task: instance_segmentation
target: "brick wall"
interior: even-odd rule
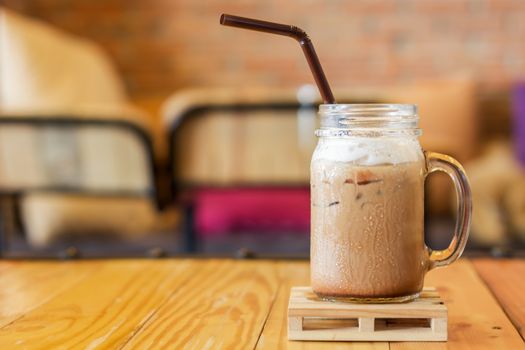
[[[445,77],[457,73],[470,73],[478,79],[485,90],[495,90],[525,73],[525,0],[297,0],[293,1],[273,0],[149,0],[3,0],[4,4],[16,10],[52,23],[69,31],[95,40],[110,53],[133,95],[166,94],[178,88],[193,85],[233,86],[254,85],[274,86],[279,85],[288,86],[312,81],[297,43],[287,38],[281,38],[219,26],[219,13],[224,12],[295,24],[306,30],[312,38],[329,78],[335,87],[402,82],[425,78]]]

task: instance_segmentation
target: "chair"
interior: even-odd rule
[[[304,237],[309,231],[309,168],[310,158],[316,143],[314,132],[317,127],[315,93],[313,98],[303,98],[299,101],[293,90],[216,90],[190,90],[178,93],[168,100],[164,107],[165,124],[169,132],[170,158],[175,196],[182,205],[184,213],[186,247],[187,251],[196,251],[205,239],[216,237],[223,238],[232,232],[257,232],[260,237],[270,233],[294,232]]]
[[[158,170],[154,161],[152,141],[147,132],[141,127],[123,119],[113,118],[80,118],[67,116],[47,117],[0,116],[0,198],[12,198],[30,243],[35,246],[45,246],[60,234],[107,230],[122,234],[139,234],[156,219],[156,211],[162,206],[155,182]],[[113,217],[102,218],[103,211],[113,212]]]
[[[67,33],[46,23],[26,17],[0,6],[0,195],[5,203],[8,197],[14,210],[5,209],[2,213],[4,224],[25,233],[31,248],[46,249],[59,236],[73,237],[93,233],[113,233],[132,238],[169,226],[161,211],[160,193],[157,189],[158,151],[158,140],[153,138],[151,117],[138,110],[130,103],[121,80],[106,54],[94,43]],[[0,252],[12,254],[6,251],[5,231]],[[17,240],[11,240],[9,248],[15,247]],[[98,244],[93,249],[101,249],[104,245]]]

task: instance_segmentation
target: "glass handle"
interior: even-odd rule
[[[457,216],[453,238],[447,249],[441,250],[430,250],[430,262],[429,269],[437,267],[449,265],[458,259],[462,254],[468,239],[472,208],[471,191],[466,174],[460,163],[451,157],[443,154],[432,152],[425,152],[425,156],[427,165],[427,175],[433,172],[439,171],[445,172],[453,181],[457,197]]]

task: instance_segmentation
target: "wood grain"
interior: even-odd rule
[[[56,262],[34,262],[6,261],[1,263],[0,268],[0,328],[1,328],[26,314],[35,308],[51,299],[58,294],[64,291],[98,269],[101,265],[95,262],[86,263],[80,262],[65,262],[57,264]]]
[[[308,284],[308,262],[295,262],[171,259],[167,260],[109,260],[66,262],[24,262],[0,261],[0,349],[22,348],[27,349],[155,349],[159,348],[188,349],[321,349],[424,349],[523,349],[524,342],[478,275],[470,262],[464,260],[429,274],[425,284],[437,286],[449,309],[449,343],[394,343],[304,342],[287,340],[287,306],[291,286]],[[523,267],[501,268],[508,264],[487,268],[483,262],[475,262],[498,283],[507,283],[505,278],[497,276],[512,271],[509,281],[521,282]],[[522,316],[522,310],[509,303],[509,308]],[[502,287],[502,300],[513,294],[504,294],[512,282],[506,287]],[[522,287],[511,292],[521,291]]]
[[[124,347],[124,349],[157,349],[161,348],[182,349],[250,349],[254,348],[276,295],[278,287],[277,270],[274,262],[250,261],[213,260],[207,262],[205,267],[200,273],[183,285],[169,298]]]
[[[466,258],[461,260],[445,268],[433,270],[426,276],[425,285],[436,287],[448,307],[449,317],[448,333],[449,339],[446,344],[414,342],[395,342],[390,344],[390,349],[394,350],[425,349],[425,350],[444,349],[524,349],[525,345],[518,333],[504,313],[488,289],[477,274],[472,264]]]
[[[279,349],[302,350],[326,350],[330,349],[343,350],[388,350],[389,346],[387,342],[362,342],[358,343],[340,342],[328,342],[288,341],[287,332],[287,314],[288,302],[292,285],[293,286],[309,284],[309,268],[307,262],[281,262],[278,264],[280,285],[277,298],[273,306],[256,347],[257,350],[270,350]]]
[[[33,349],[65,349],[78,348],[93,349],[98,347],[109,348],[117,348],[133,336],[176,289],[195,274],[203,263],[192,261],[190,270],[188,261],[157,261],[121,260],[102,263],[96,262],[85,262],[96,268],[96,272],[90,274],[73,285],[65,291],[57,293],[47,301],[26,313],[15,321],[0,328],[0,349],[8,349],[18,346]],[[51,288],[55,287],[59,290],[63,282],[67,282],[70,276],[48,282]],[[44,273],[47,268],[44,264],[35,274]],[[75,270],[77,266],[73,264],[71,268]]]
[[[498,301],[521,335],[525,340],[525,260],[511,259],[500,260],[488,259],[475,259],[473,263],[478,273],[488,286]]]

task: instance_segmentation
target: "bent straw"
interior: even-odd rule
[[[334,104],[336,103],[330,87],[312,43],[307,34],[301,29],[295,26],[270,22],[254,19],[230,15],[222,14],[220,18],[220,24],[235,27],[258,31],[291,37],[297,40],[300,44],[321,95],[325,104]]]

